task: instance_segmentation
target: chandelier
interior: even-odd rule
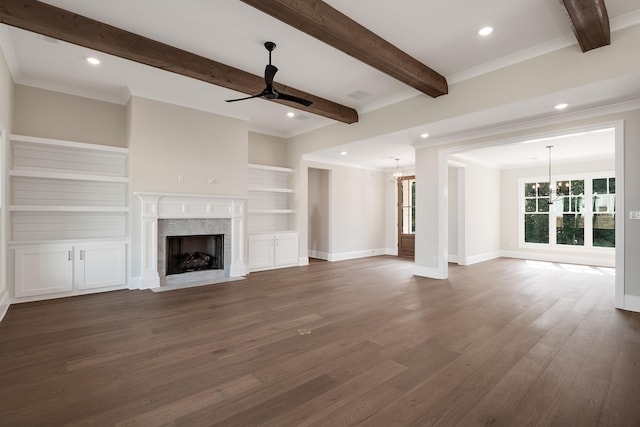
[[[401,180],[402,179],[404,175],[404,171],[403,170],[399,165],[399,159],[395,157],[396,164],[396,168],[393,170],[391,182],[397,182]]]

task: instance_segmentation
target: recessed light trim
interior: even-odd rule
[[[420,134],[420,137],[423,139],[425,139],[429,137],[429,134],[427,133],[424,133]]]
[[[295,113],[293,112],[288,112],[286,113],[287,117],[292,118],[293,118],[295,117]]]
[[[493,28],[489,26],[488,26],[481,28],[478,32],[479,35],[485,37],[483,36],[487,36],[493,32]]]
[[[349,153],[346,151],[341,151],[339,154],[342,156],[345,156]]]
[[[566,109],[569,105],[566,103],[560,103],[558,104],[557,104],[553,107],[557,110],[562,110]]]
[[[94,57],[87,57],[86,60],[89,64],[94,65],[99,65],[101,62],[98,58]]]

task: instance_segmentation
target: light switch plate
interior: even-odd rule
[[[632,220],[640,220],[640,211],[630,211],[629,219],[630,218]]]

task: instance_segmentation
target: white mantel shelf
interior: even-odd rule
[[[160,278],[157,270],[158,256],[157,249],[158,219],[191,219],[195,218],[226,219],[231,219],[232,241],[232,256],[230,270],[230,277],[243,277],[246,273],[244,254],[246,205],[247,197],[243,196],[215,195],[185,194],[144,192],[137,192],[133,194],[141,200],[141,254],[140,252],[142,271],[140,289],[160,288]]]

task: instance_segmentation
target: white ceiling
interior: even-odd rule
[[[365,64],[238,1],[222,0],[111,0],[107,2],[72,0],[49,0],[45,2],[261,76],[268,58],[263,42],[274,41],[273,62],[280,70],[274,80],[304,91],[355,108],[361,114],[415,96],[426,96]],[[575,43],[568,18],[557,0],[450,0],[446,2],[426,2],[422,0],[404,0],[400,3],[378,0],[325,1],[332,6],[445,76],[451,84],[497,68]],[[228,104],[224,100],[245,95],[236,92],[10,27],[0,25],[0,39],[15,82],[124,104],[132,94],[246,120],[251,130],[283,137],[290,137],[333,123],[330,119],[299,111],[296,118],[285,117],[290,108],[260,99]],[[421,129],[409,129],[401,133],[353,143],[348,146],[314,154],[317,160],[338,161],[365,167],[386,168],[395,163],[386,157],[400,157],[405,164],[413,164],[413,149],[410,144],[415,141]],[[555,100],[541,98],[497,111],[488,111],[444,123],[430,123],[429,132],[440,137],[495,123],[498,116],[501,123],[545,113]],[[587,105],[640,95],[640,78],[631,75],[627,81],[609,82],[607,87],[583,88],[581,93],[570,94]],[[613,30],[640,22],[640,3],[627,0],[606,0]],[[495,32],[485,39],[477,35],[477,30],[484,25],[494,26]],[[91,66],[84,61],[91,54],[103,60],[100,66]],[[361,100],[348,95],[358,91],[369,94]],[[343,149],[350,151],[347,161],[337,153]]]

